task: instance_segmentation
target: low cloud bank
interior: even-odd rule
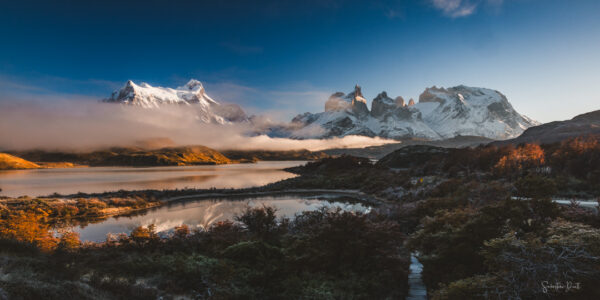
[[[86,100],[23,101],[0,101],[0,150],[19,150],[36,149],[59,150],[75,150],[84,151],[115,146],[132,146],[141,141],[167,137],[177,145],[202,145],[217,149],[266,150],[282,150],[307,149],[312,151],[342,147],[363,147],[396,142],[391,140],[358,136],[351,136],[321,140],[316,139],[298,140],[283,138],[274,138],[264,135],[250,136],[253,128],[247,124],[221,125],[204,124],[198,120],[196,111],[188,106],[165,106],[158,110],[151,110]]]

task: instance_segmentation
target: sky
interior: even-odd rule
[[[251,113],[272,115],[276,119],[288,119],[299,113],[321,111],[328,96],[337,91],[350,92],[355,84],[361,85],[366,98],[370,100],[383,90],[393,97],[416,98],[427,86],[449,87],[461,84],[495,89],[505,94],[518,111],[542,122],[568,119],[578,114],[600,109],[600,1],[510,0],[416,0],[344,1],[340,0],[216,1],[53,1],[1,0],[0,5],[0,101],[17,101],[34,98],[49,102],[67,99],[95,100],[107,97],[129,79],[154,85],[176,87],[194,78],[203,82],[209,95],[223,102],[238,103]]]

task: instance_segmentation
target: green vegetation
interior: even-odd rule
[[[596,140],[579,138],[552,145],[489,146],[463,149],[447,149],[429,146],[403,147],[372,165],[367,159],[344,157],[320,161],[289,170],[303,175],[286,181],[291,185],[337,188],[352,188],[376,195],[387,202],[386,208],[392,210],[388,218],[396,221],[409,236],[406,246],[417,254],[424,266],[423,277],[432,299],[596,299],[600,297],[600,291],[595,283],[600,279],[600,254],[598,244],[600,229],[600,215],[597,210],[584,209],[575,203],[560,206],[550,200],[551,197],[577,197],[592,198],[600,196],[597,173],[600,168],[600,147]],[[571,285],[571,289],[547,287],[558,284]],[[523,197],[527,200],[513,200],[511,196]]]
[[[64,299],[71,296],[80,299],[142,299],[181,296],[192,298],[236,299],[364,299],[403,298],[407,290],[408,253],[402,246],[404,237],[397,224],[374,214],[368,215],[326,210],[303,213],[293,220],[277,220],[271,207],[249,210],[238,218],[239,223],[222,222],[205,231],[191,231],[185,226],[179,227],[170,237],[162,238],[155,233],[153,226],[136,228],[129,236],[120,235],[99,244],[80,244],[75,233],[65,233],[58,239],[40,244],[41,253],[24,241],[20,244],[2,248],[2,270],[9,274],[0,278],[0,288],[12,299]],[[8,235],[2,234],[3,241],[12,241]]]

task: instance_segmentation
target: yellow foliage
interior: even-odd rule
[[[40,168],[40,166],[34,163],[12,155],[4,153],[0,153],[0,170],[5,169],[9,170],[18,169],[33,169]]]

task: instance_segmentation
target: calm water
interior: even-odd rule
[[[191,228],[206,228],[218,221],[233,220],[235,216],[240,214],[248,207],[254,207],[264,205],[276,207],[278,216],[293,217],[296,213],[318,209],[322,207],[339,208],[349,211],[367,212],[371,208],[361,204],[346,202],[332,195],[310,196],[281,196],[260,197],[241,199],[211,199],[195,200],[173,203],[167,206],[148,210],[139,215],[128,217],[112,217],[102,222],[81,227],[71,228],[80,233],[81,241],[105,241],[107,233],[130,233],[132,229],[138,226],[146,226],[155,223],[157,232],[162,233],[167,233],[177,226],[186,224]]]
[[[13,197],[25,195],[34,196],[45,196],[56,192],[62,194],[71,194],[79,192],[89,193],[121,190],[161,189],[192,188],[242,188],[263,185],[296,176],[281,169],[303,164],[303,161],[270,161],[250,164],[234,164],[211,166],[168,167],[150,167],[146,168],[122,167],[103,167],[21,170],[0,171],[0,195]]]

